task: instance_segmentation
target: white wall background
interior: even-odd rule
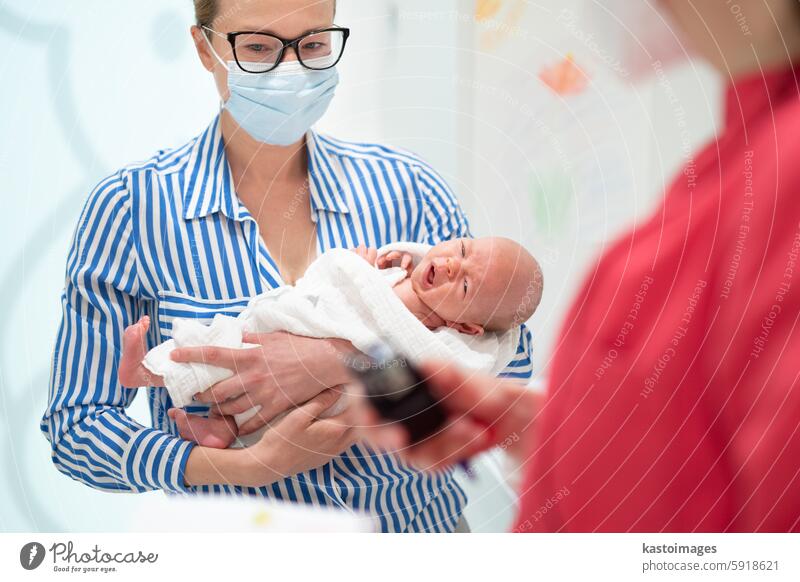
[[[547,285],[544,302],[532,321],[537,371],[544,375],[560,318],[588,261],[605,247],[621,227],[646,213],[686,154],[714,131],[718,86],[707,70],[687,65],[669,76],[669,83],[632,87],[613,78],[557,19],[564,6],[582,10],[579,0],[340,0],[339,23],[353,28],[352,42],[341,66],[342,86],[321,128],[342,138],[383,141],[411,149],[425,157],[448,179],[463,202],[477,235],[502,234],[524,241],[544,263]],[[150,156],[156,149],[182,144],[207,125],[218,106],[211,80],[198,63],[187,31],[193,17],[189,0],[123,2],[103,0],[0,0],[0,198],[4,206],[0,219],[0,495],[0,531],[122,529],[147,496],[101,495],[60,475],[49,462],[49,446],[37,429],[45,405],[49,360],[57,323],[66,249],[84,199],[97,180],[123,164]],[[471,489],[470,518],[475,529],[497,531],[506,527],[514,511],[506,491],[485,471]],[[592,79],[586,91],[561,99],[545,88],[536,76],[542,67],[559,61],[570,51]],[[134,406],[134,414],[147,423],[142,407]]]

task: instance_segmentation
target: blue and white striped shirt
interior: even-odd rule
[[[147,339],[151,347],[169,339],[174,317],[193,317],[210,321],[216,313],[239,314],[251,297],[283,283],[277,266],[260,237],[256,221],[237,198],[217,118],[201,135],[179,148],[160,152],[145,162],[125,167],[102,181],[89,196],[81,215],[67,260],[65,288],[62,297],[63,314],[53,358],[49,402],[40,427],[52,444],[52,458],[59,471],[94,488],[110,491],[137,492],[158,489],[174,492],[202,491],[229,494],[245,494],[367,511],[376,516],[383,531],[453,531],[467,499],[450,471],[422,475],[395,458],[358,443],[323,466],[260,488],[221,486],[187,488],[184,483],[185,463],[194,444],[177,437],[177,428],[166,412],[172,405],[165,388],[147,390],[153,428],[144,427],[125,413],[138,391],[122,388],[116,378],[123,330],[146,313],[153,322]],[[309,194],[319,254],[332,247],[380,246],[400,239],[434,244],[450,238],[469,235],[468,224],[453,194],[439,175],[413,154],[376,145],[347,143],[309,131]],[[531,376],[530,335],[525,331],[516,356],[505,375],[522,378]],[[195,406],[190,412],[207,413],[207,407]]]

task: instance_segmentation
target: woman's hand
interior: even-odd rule
[[[356,439],[356,432],[348,423],[344,413],[328,418],[321,418],[324,412],[330,409],[343,394],[335,390],[326,390],[310,401],[294,410],[267,430],[257,444],[243,450],[251,455],[251,462],[257,475],[268,476],[275,472],[281,477],[290,476],[323,465],[352,445]]]
[[[248,434],[264,426],[268,421],[288,409],[310,400],[324,390],[343,384],[350,379],[342,360],[353,350],[348,341],[334,339],[319,339],[296,336],[286,332],[276,332],[263,334],[245,334],[243,342],[257,344],[261,348],[231,349],[215,347],[185,347],[174,350],[171,356],[174,361],[187,363],[196,362],[227,368],[235,375],[218,383],[195,397],[198,401],[211,404],[213,411],[221,415],[236,415],[260,405],[260,411],[239,428],[240,435]]]
[[[184,480],[187,486],[227,484],[249,487],[266,486],[281,479],[322,465],[348,448],[355,440],[355,431],[346,423],[345,414],[323,419],[319,418],[342,396],[337,391],[326,390],[308,402],[292,411],[268,429],[257,443],[245,449],[213,449],[197,446],[193,448],[186,465]]]
[[[430,389],[448,413],[447,425],[434,435],[418,443],[409,443],[407,431],[399,424],[381,419],[363,398],[353,397],[349,411],[351,422],[360,429],[361,436],[375,445],[398,452],[414,465],[423,469],[432,470],[457,463],[494,446],[501,446],[513,455],[522,456],[530,446],[531,430],[542,401],[543,396],[518,383],[460,369],[451,363],[428,362],[420,367]]]

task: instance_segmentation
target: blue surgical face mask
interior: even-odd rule
[[[275,69],[266,73],[254,74],[242,71],[234,61],[224,63],[209,42],[213,54],[228,71],[228,86],[230,95],[224,106],[240,127],[256,140],[266,144],[286,146],[296,143],[325,113],[335,93],[339,78],[336,68],[317,71],[305,68],[297,61],[284,61]]]

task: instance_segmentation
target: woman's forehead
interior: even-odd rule
[[[301,35],[310,30],[326,27],[333,23],[335,0],[251,0],[243,2],[242,0],[218,0],[219,8],[214,24],[215,28],[224,32],[237,31],[268,31],[289,39]]]

